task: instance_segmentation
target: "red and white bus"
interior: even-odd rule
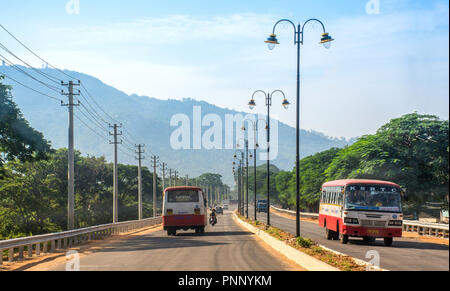
[[[163,205],[163,227],[170,237],[170,235],[176,236],[176,230],[182,230],[186,231],[191,229],[195,230],[196,234],[203,234],[207,223],[207,199],[202,189],[197,187],[169,187],[164,190]]]
[[[394,183],[390,182],[374,180],[339,180],[326,183],[322,186],[319,217],[319,225],[326,229],[326,235],[328,240],[338,239],[345,244],[348,242],[349,237],[361,237],[366,241],[373,241],[377,238],[383,238],[386,246],[391,246],[394,237],[401,237],[403,223],[402,200],[403,192],[400,186]]]

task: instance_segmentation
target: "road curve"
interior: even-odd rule
[[[289,261],[281,259],[264,245],[252,234],[244,230],[234,222],[230,211],[218,216],[219,222],[215,227],[208,226],[204,236],[196,236],[193,231],[185,232],[178,232],[177,237],[169,237],[163,230],[147,234],[133,237],[124,241],[112,242],[95,253],[80,258],[80,271],[190,271],[280,271],[299,270],[300,268]],[[65,271],[65,264],[60,264],[50,270]]]
[[[366,257],[367,252],[372,250],[377,251],[380,255],[380,267],[386,269],[394,271],[449,271],[449,246],[423,242],[418,239],[404,238],[396,238],[392,247],[385,247],[382,239],[378,240],[374,243],[365,243],[359,238],[350,239],[349,244],[344,245],[337,241],[328,241],[325,237],[324,230],[316,224],[311,222],[301,221],[301,235],[308,238],[324,246],[334,250],[362,260],[369,261]],[[295,235],[295,220],[287,218],[271,213],[271,225],[277,227]],[[258,213],[257,217],[260,221],[266,223],[267,213]],[[254,218],[254,213],[253,208],[249,207],[250,218]]]

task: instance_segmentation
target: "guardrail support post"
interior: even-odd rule
[[[37,243],[36,245],[35,252],[36,256],[40,256],[40,243]]]
[[[3,251],[4,250],[0,249],[0,266],[3,265]]]
[[[28,254],[28,258],[31,258],[33,255],[33,245],[31,244],[32,245],[28,245],[27,248]]]
[[[51,252],[56,252],[56,244],[55,240],[52,240],[51,243]]]
[[[14,260],[14,248],[10,248],[8,252],[8,261],[11,262]]]
[[[61,245],[62,241],[60,238],[57,242],[57,249],[59,250],[63,247]]]
[[[24,257],[24,246],[20,246],[19,249],[18,257],[19,259],[23,259]]]
[[[43,245],[43,249],[42,253],[44,254],[48,253],[48,242],[44,242]]]

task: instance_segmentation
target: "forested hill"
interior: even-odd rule
[[[128,95],[112,87],[105,84],[98,79],[81,73],[65,71],[70,75],[80,80],[101,107],[113,118],[121,122],[129,133],[139,142],[147,145],[147,149],[159,156],[161,161],[167,162],[170,167],[178,169],[182,174],[188,174],[192,177],[207,172],[220,172],[224,177],[225,182],[232,184],[232,174],[231,167],[234,150],[173,150],[170,145],[170,136],[176,128],[170,126],[170,120],[174,114],[184,114],[192,118],[194,106],[201,106],[202,116],[212,113],[218,114],[224,120],[225,114],[237,114],[238,112],[191,99],[178,100],[162,100],[146,96]],[[67,108],[61,106],[59,102],[38,94],[6,78],[3,82],[12,85],[14,100],[23,112],[25,118],[51,142],[53,148],[67,147]],[[80,109],[76,107],[75,114],[82,119],[105,138],[100,138],[75,118],[75,147],[84,154],[99,156],[105,156],[107,160],[111,160],[113,151],[111,146],[106,139],[110,138],[106,130],[101,129],[90,122],[81,114]],[[351,142],[342,139],[332,138],[317,132],[301,130],[301,156],[304,157],[334,147],[343,147]],[[290,170],[294,166],[295,156],[295,128],[279,123],[279,156],[273,163],[281,169]],[[5,74],[24,84],[50,95],[66,100],[64,97],[45,87],[9,66],[0,66],[0,72]],[[134,154],[126,150],[127,154],[120,152],[119,159],[121,163],[135,164]],[[60,78],[66,81],[67,77],[52,69],[39,69],[43,73]],[[41,78],[35,71],[24,67],[19,68],[31,75]],[[150,167],[150,158],[144,162]],[[82,97],[78,97],[82,102],[86,103]],[[148,150],[147,158],[152,155]],[[105,116],[106,121],[113,122]],[[101,111],[97,109],[100,114],[105,115]],[[86,93],[80,88],[86,97]]]

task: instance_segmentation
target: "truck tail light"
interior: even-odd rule
[[[166,211],[166,215],[169,216],[173,215],[173,210],[171,209],[167,209]]]
[[[201,211],[199,208],[197,208],[194,210],[194,214],[196,215],[200,215]]]

